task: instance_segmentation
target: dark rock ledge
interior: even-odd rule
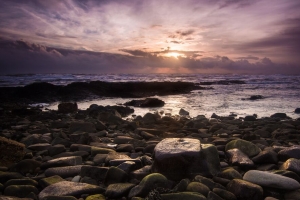
[[[27,85],[23,87],[0,87],[0,102],[17,102],[34,103],[62,101],[76,101],[90,98],[109,97],[139,98],[157,95],[167,95],[188,93],[193,90],[206,89],[203,87],[187,82],[111,82],[93,81],[91,82],[75,82],[65,86],[52,84],[44,82],[39,82]]]

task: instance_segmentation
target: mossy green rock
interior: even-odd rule
[[[261,151],[259,147],[258,147],[254,144],[248,141],[240,139],[236,139],[238,140],[233,140],[227,143],[225,147],[225,151],[236,148],[240,150],[248,156],[251,157],[258,155]]]
[[[6,187],[4,191],[4,195],[9,196],[14,196],[18,197],[23,198],[30,194],[32,191],[34,194],[38,194],[39,192],[37,188],[31,185],[11,185],[7,187]]]
[[[186,190],[191,192],[195,192],[205,195],[203,196],[207,196],[207,195],[210,190],[207,186],[199,182],[192,182],[187,186]]]
[[[164,176],[161,174],[157,173],[153,173],[149,175],[148,175],[142,179],[142,181],[136,186],[131,189],[128,196],[130,200],[133,197],[144,197],[153,189],[157,187],[161,187],[165,188],[168,187],[168,179]]]
[[[135,184],[127,183],[117,183],[115,184],[110,184],[107,188],[105,193],[105,197],[106,196],[110,198],[117,198],[126,197],[131,189],[135,186]]]
[[[63,181],[65,181],[64,179],[57,175],[55,175],[50,177],[44,178],[39,180],[39,185],[43,188],[44,188],[50,185]]]
[[[183,192],[179,193],[173,193],[163,194],[161,195],[162,199],[163,200],[206,200],[206,197],[198,193],[190,192]]]
[[[86,198],[85,200],[105,200],[106,199],[105,196],[104,196],[101,194],[94,194],[96,195],[91,195]]]

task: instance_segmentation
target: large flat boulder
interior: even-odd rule
[[[154,150],[154,163],[152,167],[152,171],[163,174],[168,178],[174,180],[180,180],[186,177],[191,177],[197,174],[201,174],[210,176],[218,173],[220,169],[220,165],[218,152],[215,146],[207,144],[201,144],[199,140],[195,139],[187,138],[166,138],[157,144]]]

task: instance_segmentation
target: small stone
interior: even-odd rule
[[[290,158],[293,158],[300,159],[300,146],[291,146],[293,147],[289,147],[282,150],[278,152],[278,156],[280,160],[285,161]]]
[[[280,168],[280,169],[285,170],[293,171],[294,172],[298,174],[299,176],[300,174],[300,161],[299,159],[291,158],[289,159],[284,163],[283,164]]]
[[[77,166],[73,166],[57,167],[49,168],[44,171],[46,177],[57,175],[63,178],[72,177],[78,175],[81,171],[82,165],[75,165]]]
[[[104,183],[105,185],[109,185],[115,183],[119,183],[126,182],[128,178],[128,175],[122,170],[118,168],[114,167],[110,167],[107,172],[104,179]]]
[[[219,177],[231,180],[234,179],[242,179],[242,175],[239,172],[232,168],[227,168],[229,169],[226,169],[219,174],[218,175]]]
[[[224,199],[220,197],[220,196],[215,193],[211,191],[210,190],[207,196],[207,200],[224,200]]]
[[[238,166],[242,168],[252,168],[254,167],[254,163],[253,162],[248,156],[238,149],[236,148],[226,151],[229,156],[229,162],[233,165],[234,165]]]
[[[234,179],[230,181],[227,186],[227,190],[232,193],[238,198],[236,199],[251,200],[262,200],[263,198],[263,190],[261,186],[254,184],[244,180],[236,179]]]
[[[56,183],[49,186],[43,189],[39,194],[39,199],[42,199],[49,196],[73,196],[77,197],[81,195],[82,194],[97,194],[102,193],[106,190],[100,187],[84,183],[78,183],[67,181],[62,181],[57,183]]]
[[[107,188],[105,193],[105,197],[106,196],[110,198],[120,198],[128,195],[129,191],[135,186],[135,184],[127,183],[116,183],[114,184],[110,184]]]
[[[67,113],[73,113],[77,112],[78,108],[78,107],[77,103],[67,102],[62,102],[64,103],[60,103],[58,106],[58,112],[66,114]]]
[[[8,180],[13,179],[19,179],[24,178],[20,173],[14,172],[4,172],[0,171],[0,183],[3,184],[7,182]]]
[[[271,163],[273,164],[277,164],[278,160],[277,153],[275,151],[271,150],[265,150],[259,153],[259,154],[252,158],[252,160],[254,163],[263,164],[267,163],[267,164]]]
[[[165,188],[168,184],[168,179],[164,176],[161,174],[157,173],[153,173],[143,178],[141,182],[136,186],[131,189],[128,196],[129,199],[136,196],[141,197],[146,197],[147,194],[156,187],[163,187]]]
[[[41,163],[33,159],[25,159],[10,167],[10,171],[13,171],[18,172],[24,175],[28,173],[34,174],[34,173],[38,172],[39,169],[41,165]]]
[[[7,167],[14,163],[18,162],[22,160],[25,154],[25,145],[16,141],[7,139],[8,138],[0,137],[0,160],[1,166],[5,166]]]
[[[109,168],[107,167],[88,166],[83,166],[81,169],[80,176],[83,177],[88,176],[86,177],[91,177],[96,180],[99,181],[103,181]]]
[[[7,181],[4,186],[4,188],[5,188],[11,185],[30,185],[36,187],[38,186],[38,182],[34,180],[30,179],[12,179],[8,181]]]
[[[53,159],[45,162],[41,165],[42,170],[43,169],[45,169],[53,167],[59,167],[68,166],[81,165],[82,163],[82,157],[78,156],[71,156],[69,157],[65,157]]]
[[[263,187],[275,188],[289,190],[295,190],[300,188],[300,184],[295,180],[294,179],[275,174],[272,173],[255,170],[250,170],[244,174],[243,179],[252,183],[254,183]]]
[[[207,196],[209,191],[211,190],[205,185],[199,182],[192,182],[187,186],[186,190],[192,192],[196,192],[201,194],[205,196]]]
[[[285,193],[284,198],[287,200],[298,200],[300,196],[300,189],[296,190]]]
[[[222,198],[226,200],[235,200],[237,199],[235,195],[231,192],[227,191],[228,190],[218,188],[214,188],[212,191]]]
[[[182,192],[178,193],[175,193],[161,194],[162,199],[165,200],[206,200],[205,196],[202,195],[202,194],[191,192]]]
[[[233,140],[226,144],[225,151],[236,148],[240,150],[244,153],[251,158],[251,157],[255,156],[261,152],[261,150],[254,144],[248,141],[240,139],[236,139],[238,140]]]
[[[37,188],[31,185],[11,185],[7,187],[6,187],[4,191],[4,195],[9,196],[14,196],[18,197],[23,198],[30,194],[32,191],[34,194],[38,194],[39,192]]]
[[[90,195],[84,200],[106,200],[105,196],[104,196],[101,194],[96,194],[94,195]]]
[[[189,115],[189,112],[185,110],[182,108],[181,108],[179,112],[179,115]]]
[[[96,132],[96,128],[94,124],[89,122],[84,122],[78,121],[76,122],[72,122],[70,125],[69,132],[72,133],[77,132],[75,131],[82,132],[86,132],[91,133]]]

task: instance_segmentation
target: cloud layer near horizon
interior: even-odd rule
[[[143,1],[135,0],[117,0],[113,1],[105,0],[54,0],[50,1],[38,0],[21,1],[17,0],[6,1],[0,0],[1,5],[0,10],[0,74],[15,73],[236,73],[269,74],[279,73],[288,74],[300,74],[300,12],[300,1],[296,0],[285,1],[277,0],[182,0],[176,2],[169,0],[160,1],[156,0]]]

